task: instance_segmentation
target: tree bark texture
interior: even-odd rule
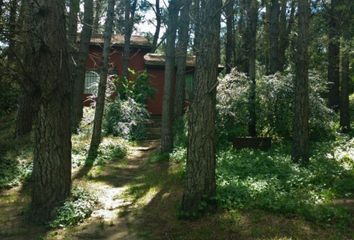
[[[131,38],[134,25],[134,18],[136,9],[137,1],[138,0],[134,0],[132,6],[131,4],[131,0],[125,0],[125,18],[124,25],[125,23],[124,32],[124,44],[123,55],[122,72],[122,76],[128,78],[128,70],[130,55],[130,40]]]
[[[183,114],[184,105],[185,101],[185,85],[186,69],[187,51],[189,39],[190,12],[191,0],[184,0],[181,10],[181,15],[179,19],[178,40],[176,51],[176,63],[177,67],[176,80],[176,84],[174,113],[174,118],[179,119]]]
[[[225,63],[226,73],[230,73],[233,66],[234,61],[233,60],[233,55],[235,46],[234,45],[235,40],[234,39],[234,0],[230,0],[226,3],[228,4],[225,6],[226,24],[227,30],[226,36],[225,53]]]
[[[350,47],[350,38],[348,39],[344,39],[343,42],[343,46],[341,64],[341,82],[340,84],[341,88],[340,95],[340,124],[341,130],[344,134],[349,132],[351,127],[350,124],[350,120],[349,99],[349,92],[350,76],[349,72],[350,72]]]
[[[256,125],[256,120],[257,122],[256,115],[256,51],[257,31],[258,9],[258,4],[257,0],[251,0],[249,9],[248,14],[248,40],[249,48],[248,46],[249,52],[249,67],[248,74],[250,81],[249,109],[249,115],[248,132],[250,136],[255,137],[257,136]]]
[[[81,121],[83,116],[83,98],[86,68],[87,59],[89,54],[89,47],[92,33],[93,15],[93,0],[84,0],[84,11],[83,26],[82,31],[80,36],[80,40],[79,53],[77,65],[73,82],[72,105],[72,129],[75,133],[79,127]]]
[[[189,111],[189,117],[188,126],[189,130],[186,172],[187,179],[182,201],[182,211],[190,213],[196,212],[204,201],[208,202],[211,210],[215,207],[216,182],[215,175],[215,167],[216,163],[215,148],[216,139],[215,132],[215,125],[216,111],[215,107],[216,101],[216,91],[218,71],[218,66],[220,59],[220,20],[222,5],[222,0],[201,0],[199,32],[198,37],[198,44],[196,65],[194,85],[194,93]]]
[[[310,4],[308,0],[298,0],[298,31],[295,70],[295,107],[293,131],[293,160],[304,164],[308,163],[309,159],[309,103],[308,62],[309,64],[308,55],[308,42],[309,36],[308,32],[309,26]]]
[[[95,34],[99,34],[100,32],[100,19],[103,8],[103,0],[95,0],[95,11],[94,16],[93,31]]]
[[[176,34],[178,23],[178,12],[179,12],[177,0],[171,0],[168,9],[168,18],[167,37],[166,50],[165,73],[164,85],[163,102],[162,117],[161,140],[161,152],[168,153],[172,151],[173,147],[172,122],[174,120],[172,119],[174,111],[173,110],[173,89],[175,70],[175,48]]]
[[[101,141],[101,136],[102,122],[105,104],[105,96],[107,81],[108,74],[109,60],[111,46],[111,42],[113,27],[114,10],[115,0],[109,0],[108,4],[107,19],[106,17],[104,36],[104,40],[103,57],[102,61],[101,68],[100,80],[98,90],[98,95],[96,105],[93,130],[90,147],[88,155],[88,164],[93,164],[90,161],[94,160],[97,156],[97,151]]]
[[[15,132],[16,138],[20,138],[29,134],[32,130],[33,122],[35,114],[36,109],[35,104],[36,101],[34,93],[24,89],[23,90],[20,97],[19,98],[19,107],[17,111],[16,122],[16,128]]]
[[[80,0],[70,0],[70,8],[68,18],[68,36],[70,48],[71,48],[75,49],[76,45],[77,35],[78,26],[77,28],[78,22],[78,14],[80,10]]]
[[[284,71],[286,67],[287,63],[286,55],[286,51],[289,45],[289,36],[291,32],[294,20],[295,12],[295,1],[291,0],[291,8],[289,18],[287,21],[287,6],[288,0],[281,0],[280,25],[279,23],[280,30],[279,33],[279,71]]]
[[[339,108],[339,102],[340,100],[339,91],[340,85],[339,87],[340,75],[339,69],[340,63],[340,39],[338,19],[340,16],[337,15],[337,0],[332,0],[331,5],[329,11],[329,31],[328,36],[329,40],[328,51],[328,78],[329,100],[329,107],[337,111]]]
[[[161,13],[160,4],[160,0],[156,0],[155,6],[155,10],[156,22],[156,26],[154,35],[153,40],[153,52],[155,52],[157,48],[159,38],[161,27],[162,22]]]
[[[70,119],[70,72],[68,58],[68,48],[65,23],[65,9],[64,2],[60,0],[31,0],[26,2],[27,7],[25,25],[28,30],[26,32],[29,49],[26,49],[28,58],[26,63],[30,65],[32,76],[26,80],[26,84],[32,84],[36,90],[38,101],[38,110],[35,123],[35,136],[33,168],[33,188],[32,192],[31,217],[38,221],[46,221],[52,217],[53,209],[63,202],[70,195],[71,183],[71,142]]]
[[[270,13],[270,25],[269,29],[270,45],[270,58],[269,62],[270,66],[270,74],[273,74],[279,71],[279,23],[279,19],[280,9],[279,0],[271,0]]]

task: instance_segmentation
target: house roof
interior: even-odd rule
[[[130,42],[131,41],[130,45],[134,47],[147,48],[151,48],[152,46],[148,39],[146,37],[137,35],[133,35],[132,34]],[[112,46],[123,46],[124,44],[124,35],[118,34],[117,35],[113,35],[111,41]],[[93,34],[90,41],[91,45],[100,45],[104,43],[104,39],[102,34]]]
[[[151,66],[164,66],[166,58],[164,54],[149,53],[145,55],[144,56],[145,64]],[[195,65],[196,57],[194,56],[187,56],[187,60],[186,63],[187,67],[194,67]]]
[[[148,53],[144,55],[145,65],[152,66],[165,66],[165,62],[166,58],[164,54]],[[187,56],[186,62],[186,66],[189,67],[195,67],[196,63],[196,57],[194,56]],[[219,69],[223,69],[224,67],[224,66],[219,64]]]

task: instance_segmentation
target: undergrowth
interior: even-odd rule
[[[238,151],[231,149],[220,152],[218,156],[217,178],[218,192],[218,199],[222,207],[229,209],[248,209],[257,208],[279,213],[301,216],[308,220],[323,223],[333,223],[341,225],[348,225],[352,220],[349,211],[333,204],[333,200],[340,198],[352,198],[354,194],[354,140],[342,138],[335,143],[318,143],[315,148],[311,162],[307,168],[301,167],[291,161],[289,150],[285,147],[277,147],[267,152],[249,149]]]
[[[48,224],[52,228],[61,228],[69,226],[73,226],[77,224],[90,216],[97,202],[97,199],[95,195],[82,188],[78,187],[73,189],[71,198],[64,203],[62,207],[58,208],[56,211],[56,217]]]

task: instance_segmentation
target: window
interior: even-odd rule
[[[97,95],[98,86],[100,77],[98,73],[94,71],[87,71],[85,75],[85,88],[84,93],[87,94],[92,94]]]

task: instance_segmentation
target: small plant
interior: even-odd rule
[[[117,87],[118,95],[121,100],[126,100],[130,98],[134,99],[137,103],[142,104],[146,104],[146,101],[154,96],[156,90],[150,86],[149,79],[149,74],[145,71],[141,72],[137,72],[132,69],[129,69],[130,77],[128,80],[126,77],[117,77],[114,81]]]
[[[53,221],[50,222],[49,225],[52,228],[61,228],[69,226],[73,226],[77,224],[90,216],[96,204],[97,200],[95,196],[91,193],[82,188],[76,188],[72,190],[72,195],[70,199],[64,203],[62,207],[59,207],[56,211],[56,216]]]

